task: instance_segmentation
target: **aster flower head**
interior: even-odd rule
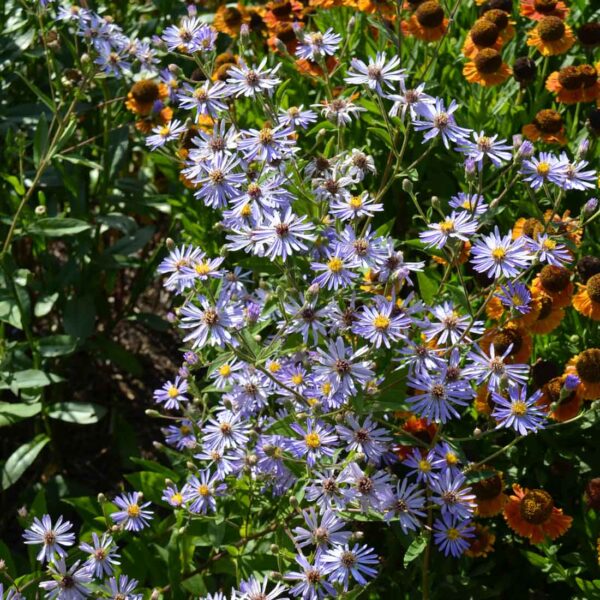
[[[357,320],[353,326],[352,331],[371,342],[377,349],[383,345],[387,348],[404,337],[403,331],[407,330],[411,324],[411,320],[406,316],[400,313],[396,312],[396,303],[382,298],[376,298],[374,306],[363,306]]]
[[[342,584],[344,591],[348,590],[351,576],[358,583],[362,585],[366,584],[368,579],[373,577],[378,573],[375,567],[379,561],[372,548],[365,545],[361,546],[356,543],[351,549],[348,544],[345,544],[334,547],[322,555],[322,562],[331,582]]]
[[[573,257],[566,245],[559,242],[546,233],[535,235],[535,239],[530,238],[526,238],[526,243],[530,252],[535,255],[539,262],[561,267],[573,261]]]
[[[472,362],[467,369],[469,374],[473,377],[476,384],[487,383],[488,388],[491,392],[496,390],[504,383],[522,385],[526,383],[529,372],[529,366],[524,364],[507,364],[506,359],[512,351],[513,347],[512,343],[500,357],[496,355],[494,344],[490,344],[489,355],[484,352],[479,346],[475,345],[475,350],[470,352],[468,355]]]
[[[544,427],[546,417],[542,409],[539,405],[539,401],[543,394],[542,390],[537,390],[531,397],[527,398],[527,390],[525,386],[520,387],[515,385],[509,387],[509,400],[495,391],[491,393],[495,406],[491,416],[498,421],[497,428],[511,428],[521,435],[526,435],[531,432],[535,432]]]
[[[150,506],[150,502],[143,502],[143,495],[136,491],[132,493],[124,493],[113,500],[119,509],[110,515],[113,521],[118,525],[122,525],[125,530],[138,532],[148,526],[153,514],[147,507]]]
[[[273,69],[266,68],[267,58],[265,56],[258,66],[248,67],[244,61],[240,60],[238,65],[231,67],[228,72],[229,76],[227,83],[228,91],[237,97],[241,96],[250,97],[254,97],[263,93],[272,94],[275,88],[281,81],[276,75],[281,63],[277,64]]]
[[[472,257],[471,261],[475,270],[481,273],[487,273],[488,277],[497,279],[502,276],[510,278],[514,277],[529,266],[532,257],[523,238],[513,240],[510,234],[501,237],[498,227],[495,227],[494,232],[484,237],[475,244],[471,251]]]
[[[291,208],[288,208],[285,214],[275,211],[266,224],[259,226],[254,230],[253,235],[256,243],[265,247],[261,254],[274,260],[278,257],[285,261],[290,255],[309,250],[304,241],[315,241],[315,236],[309,232],[314,231],[314,226],[306,222],[305,217],[299,217],[292,212]]]
[[[327,580],[324,565],[321,559],[321,555],[315,556],[312,564],[303,554],[299,554],[294,558],[300,570],[294,571],[289,571],[284,575],[285,580],[295,584],[290,589],[290,593],[295,597],[300,597],[304,600],[323,600],[334,597],[338,594],[335,589]]]
[[[340,288],[348,287],[358,275],[352,270],[359,266],[358,262],[341,251],[339,246],[331,253],[326,262],[311,262],[311,268],[319,274],[313,279],[312,284],[316,284],[329,290],[337,290]]]
[[[209,512],[215,512],[217,507],[216,501],[216,497],[224,494],[226,489],[226,484],[222,483],[221,476],[217,473],[211,474],[210,469],[204,469],[197,474],[189,478],[182,491],[183,498],[187,502],[190,512],[195,513],[207,514]]]
[[[496,294],[496,297],[501,301],[502,305],[523,315],[528,313],[532,310],[530,305],[532,298],[531,293],[526,285],[522,283],[509,281],[507,284],[500,287],[501,293]]]
[[[290,442],[290,450],[296,457],[306,457],[307,464],[312,467],[324,456],[330,457],[333,455],[337,441],[337,437],[334,432],[333,428],[320,421],[312,419],[308,419],[305,426],[298,423],[294,423],[290,426],[294,432],[300,436],[300,440],[294,440]]]
[[[340,474],[336,474],[333,470],[327,470],[322,473],[317,472],[313,473],[312,482],[306,489],[306,497],[311,502],[315,502],[322,513],[328,508],[343,509],[353,496]]]
[[[154,392],[154,401],[159,404],[163,404],[167,410],[174,409],[179,410],[181,402],[182,403],[188,402],[189,398],[185,395],[188,390],[188,384],[186,380],[178,376],[177,375],[174,382],[168,381],[159,389]]]
[[[588,189],[594,189],[597,187],[598,175],[597,171],[593,169],[585,170],[589,163],[588,161],[582,160],[569,161],[567,155],[563,152],[558,159],[565,165],[563,188],[567,190],[577,190],[584,191]]]
[[[400,90],[400,94],[389,94],[385,96],[394,102],[389,112],[390,117],[400,116],[403,121],[407,112],[412,120],[417,119],[420,112],[422,112],[424,105],[435,105],[435,98],[424,92],[425,88],[425,83],[421,83],[414,88],[407,88],[404,79],[399,80]]]
[[[433,449],[425,452],[418,448],[414,448],[409,455],[403,462],[404,465],[410,468],[408,475],[410,476],[415,475],[417,483],[425,482],[429,484],[436,479],[438,476],[434,469],[435,453]]]
[[[292,106],[286,109],[280,108],[278,119],[279,123],[286,127],[306,129],[310,124],[317,121],[317,114],[313,111],[309,109],[305,110],[303,105],[298,106]]]
[[[453,100],[447,109],[442,99],[436,97],[435,104],[423,104],[419,106],[417,118],[413,120],[413,125],[416,131],[425,131],[423,143],[427,142],[439,136],[442,140],[445,147],[450,148],[450,142],[460,144],[464,143],[469,133],[469,130],[458,126],[453,115],[459,105]]]
[[[174,119],[164,125],[160,125],[152,129],[153,135],[148,136],[146,139],[146,145],[150,147],[151,150],[155,150],[164,146],[168,142],[176,139],[187,129],[178,119]]]
[[[472,322],[471,318],[466,315],[460,316],[452,302],[445,301],[443,304],[435,306],[430,309],[432,314],[436,319],[428,324],[423,331],[428,341],[436,339],[436,344],[444,346],[448,341],[453,345],[462,340],[469,342],[471,338],[466,334],[478,334],[483,332],[482,323],[478,321]]]
[[[67,553],[62,546],[72,546],[75,542],[75,534],[71,532],[72,524],[68,521],[64,521],[62,516],[59,516],[54,526],[49,515],[44,515],[41,520],[35,517],[31,526],[23,534],[25,544],[42,546],[36,558],[39,562],[52,561],[56,556],[61,557],[65,557]]]
[[[52,561],[48,568],[48,573],[53,578],[47,581],[42,581],[39,585],[46,593],[45,597],[51,600],[80,600],[89,596],[91,593],[90,585],[94,576],[87,566],[79,566],[81,561],[77,561],[68,569],[63,556]]]
[[[119,556],[117,547],[114,543],[112,536],[103,532],[101,539],[96,532],[92,532],[92,544],[86,543],[81,543],[79,548],[89,556],[84,565],[89,568],[96,578],[102,578],[104,575],[111,576],[113,572],[113,565],[120,565],[118,560]]]
[[[415,531],[421,527],[421,523],[420,519],[426,516],[425,507],[425,495],[423,489],[416,483],[409,483],[408,478],[404,478],[401,482],[398,482],[395,490],[389,489],[382,499],[382,508],[384,512],[384,520],[389,521],[397,517],[401,528],[406,535],[410,531]]]
[[[242,135],[238,143],[239,150],[243,153],[245,160],[249,162],[257,160],[260,161],[271,162],[288,158],[292,155],[295,150],[295,143],[292,136],[293,130],[291,127],[284,124],[279,124],[274,127],[265,124],[261,130],[253,129],[242,131]]]
[[[475,536],[474,531],[474,527],[471,521],[462,519],[452,514],[446,513],[440,519],[436,519],[433,526],[433,535],[435,543],[445,556],[452,556],[456,558],[463,554],[465,550],[469,547],[469,539]]]
[[[356,501],[360,507],[361,511],[367,513],[369,509],[380,510],[384,499],[390,487],[390,476],[386,471],[380,470],[369,473],[360,468],[356,462],[350,462],[340,474],[340,480],[350,485],[350,492],[352,501]]]
[[[187,17],[182,20],[180,26],[172,25],[165,29],[162,38],[166,44],[169,51],[186,53],[191,54],[203,48],[203,40],[206,35],[205,29],[209,27],[198,18],[194,17]]]
[[[140,600],[143,598],[143,594],[135,592],[138,582],[136,579],[130,579],[126,574],[122,574],[117,577],[110,577],[103,591],[111,600]]]
[[[432,497],[432,501],[440,507],[442,515],[453,515],[463,520],[471,518],[476,506],[475,499],[475,495],[471,493],[471,488],[466,485],[466,477],[461,473],[453,473],[446,469],[436,480],[433,480],[430,485],[433,493]]]
[[[325,510],[319,517],[316,513],[313,507],[311,509],[302,513],[306,527],[297,526],[293,529],[294,539],[297,544],[300,548],[311,545],[316,546],[319,553],[333,545],[348,543],[351,535],[351,531],[343,531],[346,524],[336,513],[329,509]]]
[[[296,50],[296,54],[299,58],[317,62],[327,56],[333,56],[337,50],[342,39],[342,37],[334,32],[332,28],[322,33],[318,31],[310,33],[300,32],[300,39]]]
[[[484,200],[483,196],[477,193],[469,194],[464,192],[460,192],[456,195],[451,197],[450,200],[449,205],[453,208],[460,211],[466,211],[475,216],[480,216],[486,213],[488,209],[488,205]]]
[[[166,487],[163,492],[161,499],[167,503],[174,508],[179,508],[183,505],[184,501],[183,495],[176,485],[173,484]]]
[[[536,190],[542,187],[548,182],[556,185],[562,188],[565,182],[567,171],[567,163],[549,152],[541,152],[538,157],[534,156],[522,161],[521,172],[523,176],[523,181],[529,183],[530,187]]]
[[[396,56],[388,60],[385,52],[378,52],[375,58],[369,58],[368,63],[356,58],[351,59],[351,68],[344,79],[347,84],[366,85],[380,95],[384,95],[384,88],[388,88],[393,89],[396,82],[404,81],[405,71],[399,68],[400,62],[400,58]]]
[[[383,204],[375,202],[375,200],[366,190],[358,195],[354,195],[349,193],[338,196],[331,203],[329,207],[329,211],[331,215],[344,221],[350,221],[364,217],[373,217],[375,213],[383,210]]]
[[[506,143],[505,139],[498,140],[498,135],[488,136],[483,131],[472,133],[473,140],[466,139],[458,149],[458,150],[474,160],[479,169],[482,168],[485,159],[489,160],[495,167],[499,167],[506,162],[512,160],[512,147]]]
[[[373,422],[370,416],[367,416],[361,424],[354,415],[350,414],[346,417],[346,425],[337,425],[336,428],[340,437],[347,445],[347,450],[362,453],[371,462],[377,464],[386,451],[391,438],[387,430]]]
[[[262,582],[254,576],[248,580],[241,582],[238,594],[235,596],[242,600],[290,600],[281,596],[286,591],[286,587],[282,583],[277,583],[273,589],[269,592],[266,591],[269,584],[268,578],[265,577]]]
[[[170,251],[168,256],[158,265],[157,272],[163,275],[169,275],[163,285],[167,290],[180,292],[184,290],[189,284],[187,276],[184,274],[183,269],[196,261],[204,257],[204,253],[201,249],[191,245],[176,247]]]
[[[478,222],[469,212],[465,211],[457,212],[454,211],[440,222],[430,224],[427,230],[419,234],[419,238],[430,248],[434,247],[442,249],[450,239],[458,239],[464,241],[468,241],[469,237],[477,232],[478,226]]]
[[[219,411],[213,419],[209,419],[202,429],[202,440],[203,448],[207,451],[217,451],[221,453],[227,449],[235,449],[244,447],[248,443],[249,425],[242,417],[240,413],[236,413],[228,409],[224,409]]]
[[[367,111],[364,107],[356,106],[351,100],[339,97],[331,101],[325,100],[320,104],[313,105],[313,108],[319,108],[326,119],[340,127],[347,125],[352,121],[352,117],[357,117],[360,112]]]
[[[178,98],[180,107],[188,110],[195,110],[197,115],[207,115],[211,117],[216,118],[219,112],[226,109],[226,105],[221,99],[225,96],[226,92],[225,84],[222,82],[216,82],[212,84],[207,80],[203,85],[195,88],[185,82],[178,93]]]

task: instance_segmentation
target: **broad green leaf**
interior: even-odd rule
[[[105,407],[97,404],[91,403],[65,402],[60,402],[49,406],[48,417],[70,423],[74,423],[82,425],[93,424],[99,421],[107,412]]]
[[[42,356],[48,358],[68,355],[74,352],[77,346],[77,340],[73,337],[69,335],[54,335],[39,339],[39,351]]]
[[[428,540],[427,536],[419,536],[413,540],[407,549],[404,558],[404,565],[405,567],[421,555],[427,546]]]
[[[19,307],[15,298],[7,293],[0,293],[0,321],[5,322],[18,329],[22,329],[23,326]]]
[[[0,402],[0,427],[7,426],[19,421],[37,415],[41,410],[41,403],[37,402],[31,403],[16,403]]]
[[[34,307],[34,315],[39,318],[45,316],[51,311],[59,296],[59,294],[55,292],[55,293],[45,295],[39,297]]]
[[[434,303],[439,287],[439,282],[437,278],[437,273],[435,269],[427,268],[422,271],[417,272],[417,276],[419,287],[423,300],[428,304]]]
[[[65,217],[50,217],[37,220],[29,230],[29,233],[41,235],[48,237],[58,237],[78,234],[91,229],[92,226],[84,221],[77,219]]]
[[[43,371],[34,369],[29,369],[10,373],[6,372],[0,373],[0,389],[8,389],[17,390],[44,387],[64,380],[59,376],[52,373],[47,373]]]
[[[23,474],[26,470],[35,460],[41,451],[50,440],[45,434],[40,434],[29,442],[19,447],[16,451],[11,454],[2,468],[1,479],[2,490],[5,490],[14,484]]]
[[[73,297],[66,302],[63,315],[63,325],[66,333],[76,338],[84,339],[90,336],[94,331],[96,313],[92,295],[85,295],[83,296]]]

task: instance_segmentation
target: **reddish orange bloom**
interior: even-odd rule
[[[496,356],[503,355],[511,345],[512,347],[511,353],[506,357],[506,362],[514,364],[520,364],[527,363],[532,354],[532,339],[525,329],[522,328],[515,322],[508,321],[503,327],[497,327],[487,330],[481,338],[480,345],[485,352],[489,351],[491,345],[493,344]]]
[[[551,92],[556,94],[558,102],[568,104],[582,102],[592,102],[600,98],[600,83],[598,77],[598,71],[593,65],[586,64],[577,66],[573,65],[563,68],[559,71],[553,72],[546,81],[545,88]]]
[[[563,308],[569,305],[573,294],[574,286],[571,280],[572,273],[567,268],[553,265],[545,265],[534,279],[531,286],[532,290],[536,290],[544,292],[553,298],[553,308]]]
[[[491,472],[489,476],[479,480],[472,484],[472,491],[476,498],[476,504],[475,515],[482,517],[491,517],[495,516],[501,512],[508,498],[504,491],[505,486],[502,473],[488,465],[482,465],[477,470],[482,471]]]
[[[394,2],[387,0],[357,0],[354,4],[359,11],[369,14],[381,14],[384,18],[391,19],[396,16],[396,6]]]
[[[482,48],[492,48],[496,50],[501,50],[503,43],[500,34],[500,30],[495,23],[488,19],[480,18],[474,24],[468,34],[462,49],[463,55],[468,58],[474,58]]]
[[[472,245],[469,241],[461,242],[460,251],[457,257],[453,260],[453,264],[456,265],[464,264],[468,260],[470,253]],[[448,262],[445,258],[433,255],[432,258],[436,263],[447,266]]]
[[[426,419],[417,417],[409,413],[396,413],[396,417],[403,418],[408,417],[400,429],[419,439],[427,444],[431,443],[435,436],[437,431],[437,426]],[[411,452],[415,446],[413,445],[398,445],[394,447],[394,451],[400,460],[404,460]]]
[[[488,389],[487,385],[484,384],[477,389],[477,393],[474,402],[474,407],[478,414],[488,416],[490,416],[494,408],[493,400],[491,394]]]
[[[413,36],[426,42],[436,41],[443,37],[446,32],[448,24],[448,20],[445,16],[443,9],[437,1],[429,0],[420,4],[410,18],[402,22],[402,30],[405,36]]]
[[[543,233],[544,229],[544,225],[538,220],[534,218],[529,218],[521,217],[516,221],[512,231],[512,238],[516,240],[520,237],[525,236],[535,239],[537,235]]]
[[[217,31],[225,33],[234,38],[239,35],[241,26],[249,23],[250,18],[242,5],[234,6],[221,5],[217,10],[214,17],[213,25]]]
[[[287,51],[290,55],[294,55],[298,44],[298,39],[291,23],[283,23],[277,27],[276,31],[273,31],[267,41],[269,47],[272,51],[280,52],[278,47],[279,43],[283,43]]]
[[[563,514],[562,510],[555,507],[553,497],[545,490],[521,488],[518,484],[513,484],[514,495],[511,495],[504,507],[504,517],[509,527],[519,535],[528,538],[531,543],[536,544],[542,543],[548,538],[554,540],[561,536],[571,527],[572,517]]]
[[[465,551],[465,555],[472,558],[487,557],[488,554],[494,550],[495,536],[490,530],[489,528],[478,523],[475,523],[474,533],[475,537],[471,538],[469,542],[469,547]]]
[[[564,318],[564,309],[555,307],[553,298],[544,292],[531,288],[532,296],[532,302],[531,321],[528,325],[530,333],[545,334],[549,333],[558,327]]]
[[[498,9],[491,9],[486,11],[482,14],[482,18],[491,21],[500,30],[500,38],[503,44],[505,44],[513,38],[515,33],[514,22],[510,20],[510,14],[504,10]]]
[[[169,97],[169,91],[167,86],[163,83],[157,83],[152,80],[146,79],[134,83],[127,95],[127,99],[125,103],[127,109],[136,114],[142,116],[148,116],[153,110],[158,101],[162,102]]]
[[[568,364],[566,369],[565,374],[576,374],[580,380],[580,384],[578,388],[584,400],[594,400],[600,398],[600,349],[596,348],[592,348],[584,351],[571,359]]]
[[[547,143],[553,143],[563,145],[567,143],[562,116],[557,111],[550,109],[545,109],[538,112],[532,122],[526,125],[522,128],[522,132],[525,137],[534,142],[541,140]]]
[[[570,27],[563,22],[563,20],[555,16],[548,16],[539,21],[537,25],[528,34],[527,45],[535,47],[543,56],[552,56],[566,53],[575,43],[576,39]]]
[[[569,393],[562,392],[566,375],[552,379],[541,388],[543,394],[538,403],[541,406],[548,412],[548,416],[552,419],[559,422],[567,421],[573,418],[578,414],[582,404],[582,398],[578,388]],[[561,400],[561,394],[564,396]]]
[[[600,321],[600,274],[596,274],[589,278],[586,285],[578,284],[578,291],[573,297],[572,302],[573,306],[578,312],[591,319],[596,321]]]
[[[266,4],[266,11],[262,19],[270,31],[276,31],[278,26],[284,23],[291,23],[297,21],[302,20],[304,9],[303,5],[296,0],[283,0],[279,1],[271,1]]]
[[[512,72],[509,66],[502,61],[502,57],[498,51],[492,48],[484,48],[477,53],[474,59],[465,64],[463,70],[463,74],[469,83],[476,83],[487,87],[497,85],[506,81],[510,76]]]
[[[520,12],[522,16],[535,20],[540,20],[549,16],[554,16],[563,19],[567,16],[569,10],[563,1],[556,0],[521,0],[520,5]]]
[[[296,67],[299,72],[316,78],[319,77],[323,77],[324,73],[321,67],[318,63],[305,59],[298,59],[295,63]],[[329,74],[331,74],[340,62],[333,56],[328,56],[325,62]]]

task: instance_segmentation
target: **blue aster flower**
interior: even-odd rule
[[[509,356],[514,346],[511,343],[502,356],[496,356],[495,347],[491,343],[488,356],[477,344],[474,351],[469,352],[468,356],[472,362],[468,367],[467,371],[473,378],[475,383],[479,385],[483,383],[487,383],[489,391],[493,391],[499,388],[504,383],[523,385],[522,384],[526,383],[529,372],[529,366],[524,364],[508,364],[505,359]]]
[[[467,520],[463,520],[451,514],[443,514],[441,518],[435,520],[433,527],[433,537],[435,543],[445,556],[459,557],[470,545],[469,539],[475,537],[474,528],[471,521]]]
[[[530,187],[536,190],[542,187],[545,183],[550,182],[560,187],[564,186],[567,170],[567,163],[550,153],[545,152],[541,152],[538,157],[533,156],[522,161],[521,172],[524,181],[529,183]]]
[[[496,167],[500,167],[504,163],[512,159],[512,147],[506,143],[505,139],[498,140],[498,135],[488,136],[482,131],[478,133],[472,131],[473,141],[467,138],[457,150],[474,160],[479,169],[483,168],[483,163],[486,158]]]
[[[384,520],[389,521],[397,516],[400,526],[405,534],[418,529],[422,526],[420,519],[426,517],[425,504],[425,495],[423,489],[419,487],[417,483],[410,483],[407,477],[400,482],[398,482],[395,491],[389,490],[382,500],[382,509],[384,512]]]
[[[433,493],[431,498],[434,503],[441,507],[442,516],[451,515],[458,517],[461,519],[467,519],[471,517],[476,506],[475,499],[475,495],[471,493],[471,488],[466,485],[466,479],[464,475],[460,473],[453,474],[448,469],[440,474],[438,478],[429,484]]]
[[[362,585],[366,584],[368,579],[373,577],[377,574],[377,570],[373,567],[380,562],[372,549],[366,545],[361,546],[356,543],[351,549],[348,544],[334,547],[322,555],[322,562],[331,582],[342,584],[344,592],[348,590],[351,576],[358,583]]]
[[[290,441],[289,447],[291,452],[297,457],[306,457],[307,464],[311,467],[315,465],[318,460],[325,456],[329,457],[333,456],[337,442],[337,438],[332,427],[322,422],[312,419],[308,419],[304,427],[298,423],[293,423],[289,426],[302,439]]]
[[[454,211],[442,221],[429,224],[426,231],[419,233],[420,240],[425,243],[426,247],[442,249],[450,239],[456,239],[464,241],[468,241],[469,237],[476,233],[479,225],[477,221],[469,212],[465,211],[457,212]]]
[[[395,56],[388,60],[385,52],[378,52],[375,58],[369,58],[368,63],[356,58],[351,59],[350,66],[344,81],[349,84],[365,85],[380,95],[384,95],[385,92],[384,87],[390,89],[394,89],[395,84],[404,80],[406,71],[399,68],[400,62],[400,56]]]
[[[290,589],[290,593],[296,597],[300,597],[304,600],[323,600],[336,597],[337,593],[334,587],[327,581],[325,569],[320,555],[314,557],[311,563],[307,558],[300,554],[296,555],[295,560],[300,570],[296,571],[289,571],[284,575],[284,579],[292,583],[297,582]]]
[[[530,252],[536,256],[540,263],[548,263],[548,264],[561,267],[573,261],[573,256],[566,246],[552,238],[547,233],[537,235],[535,239],[525,238]]]
[[[546,419],[546,415],[539,405],[539,401],[543,394],[541,390],[537,390],[531,397],[527,398],[527,391],[525,386],[520,387],[515,385],[509,387],[509,400],[495,391],[492,391],[492,398],[496,406],[495,406],[491,416],[498,421],[497,428],[511,428],[521,435],[526,435],[531,432],[535,432],[544,427]]]
[[[521,314],[528,314],[531,310],[530,304],[532,297],[528,288],[524,283],[514,283],[510,281],[505,285],[501,285],[501,293],[496,294],[496,297],[500,299],[502,305],[511,310],[514,310]]]
[[[167,381],[161,388],[154,391],[154,401],[159,404],[164,403],[165,408],[168,410],[174,409],[179,410],[181,403],[185,403],[189,401],[189,398],[185,395],[189,386],[186,380],[178,376],[177,376],[174,381]]]
[[[114,499],[114,502],[120,510],[113,512],[110,516],[115,523],[123,526],[125,530],[138,532],[148,526],[153,514],[147,507],[150,506],[150,502],[142,502],[143,497],[141,493],[136,491],[132,493],[124,493]]]
[[[334,55],[338,48],[342,40],[341,36],[333,32],[331,27],[323,33],[318,31],[309,33],[305,33],[298,29],[296,31],[299,36],[299,40],[295,54],[300,58],[316,62],[325,57]]]
[[[336,429],[341,439],[346,442],[348,451],[363,453],[370,462],[377,464],[385,453],[392,438],[384,427],[379,427],[372,420],[370,416],[365,417],[362,423],[352,414],[347,414],[346,419],[347,425],[337,425]]]
[[[475,244],[471,251],[471,262],[477,272],[486,273],[488,277],[497,279],[502,276],[512,278],[519,274],[528,267],[532,259],[531,253],[527,248],[525,240],[521,238],[513,240],[511,235],[500,236],[499,230],[496,226],[494,232],[484,237]]]
[[[403,464],[411,469],[408,474],[409,476],[413,475],[416,476],[417,483],[424,482],[429,484],[436,479],[438,476],[434,469],[435,454],[434,450],[430,450],[425,453],[425,452],[418,448],[414,448],[411,453],[403,462]]]
[[[225,493],[226,485],[222,482],[218,473],[211,474],[210,469],[204,469],[196,475],[189,478],[182,490],[184,500],[189,503],[189,512],[205,514],[209,512],[215,512],[217,507],[216,501],[216,497],[221,496]]]
[[[101,578],[105,575],[110,576],[113,572],[113,565],[120,565],[118,560],[119,556],[117,547],[114,543],[112,536],[103,532],[101,539],[96,532],[92,532],[92,544],[85,542],[80,544],[79,549],[89,555],[88,558],[84,564],[96,578]]]
[[[460,107],[453,99],[447,109],[442,99],[436,97],[435,104],[424,103],[419,105],[417,118],[413,120],[413,127],[418,131],[425,131],[423,142],[424,143],[440,136],[445,147],[449,148],[451,142],[461,144],[465,142],[471,130],[459,127],[456,123],[453,113]]]
[[[348,543],[352,532],[344,530],[346,524],[336,513],[328,509],[319,516],[312,507],[310,510],[301,512],[307,527],[296,526],[292,531],[294,535],[294,540],[299,548],[311,545],[316,546],[318,554],[333,545]]]
[[[352,331],[371,342],[375,348],[379,348],[383,345],[387,348],[404,337],[403,331],[406,331],[411,325],[411,319],[400,313],[395,313],[396,306],[395,302],[389,301],[384,298],[380,297],[375,299],[375,306],[363,306],[356,321],[352,327]]]
[[[50,562],[57,557],[65,557],[68,553],[62,546],[72,546],[75,542],[75,535],[72,531],[72,524],[68,521],[64,521],[62,516],[59,516],[54,526],[50,516],[46,514],[40,519],[35,516],[31,526],[23,534],[25,544],[41,545],[42,547],[36,557],[38,561],[42,562],[46,561]]]

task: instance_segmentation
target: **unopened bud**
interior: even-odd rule
[[[411,180],[407,179],[403,179],[402,182],[402,189],[407,193],[412,193],[413,189],[413,184]]]
[[[97,496],[97,500],[99,504],[103,504],[107,502],[107,498],[106,497],[103,493],[99,493]]]
[[[500,202],[500,198],[494,198],[490,204],[490,209],[493,210],[497,208]]]
[[[153,409],[146,409],[145,412],[146,415],[152,418],[159,418],[162,416],[161,415],[157,410]]]
[[[327,134],[327,130],[324,128],[323,128],[319,130],[317,134],[317,139],[319,139],[325,137]]]
[[[174,483],[171,479],[168,478],[165,478],[165,486],[167,487],[171,487],[175,484]]]
[[[168,238],[165,240],[165,244],[167,248],[169,251],[173,251],[175,249],[176,245],[173,239],[172,238]]]
[[[153,441],[152,444],[155,449],[159,451],[163,450],[166,447],[162,443],[157,441]]]
[[[35,209],[35,215],[38,216],[42,216],[46,215],[47,210],[45,205],[37,205]]]
[[[279,554],[280,550],[279,546],[277,544],[273,544],[270,546],[270,550],[272,554]]]
[[[309,298],[313,296],[317,296],[319,292],[320,288],[319,284],[317,283],[312,283],[308,288],[305,295],[308,299]]]
[[[353,16],[352,16],[349,21],[347,27],[348,32],[350,32],[354,27],[356,23],[356,18]]]
[[[598,208],[599,202],[597,198],[593,197],[586,202],[582,208],[582,214],[585,216],[591,216],[596,212]]]
[[[298,499],[294,496],[291,496],[289,500],[289,503],[291,507],[295,509],[299,507],[299,503]]]
[[[360,540],[364,538],[364,533],[365,532],[358,530],[354,532],[353,531],[352,538],[356,540]]]
[[[87,64],[91,61],[91,57],[87,53],[83,53],[80,58],[81,64],[83,65]]]
[[[0,571],[2,571],[6,569],[6,563],[4,559],[0,559]]]
[[[480,428],[476,427],[473,431],[473,437],[477,438],[481,436],[482,435],[482,431]]]
[[[196,466],[193,462],[189,461],[186,462],[186,467],[189,471],[193,472],[196,471]]]
[[[28,514],[28,511],[26,507],[25,506],[21,506],[17,511],[18,516],[22,518],[27,518]]]
[[[241,25],[240,30],[240,36],[243,37],[248,37],[250,34],[250,29],[248,25],[248,24],[245,23]]]
[[[588,138],[584,138],[580,143],[578,147],[577,152],[576,154],[578,159],[582,159],[586,155],[589,150],[590,143]]]
[[[122,526],[118,525],[113,525],[110,529],[112,533],[117,533],[121,531],[122,531]]]
[[[432,206],[437,209],[439,209],[441,205],[440,202],[439,197],[435,196],[432,196],[431,201]]]
[[[259,342],[261,342],[263,338],[262,337],[260,334],[255,334],[253,337],[254,341]]]
[[[270,575],[270,579],[274,581],[282,581],[284,578],[283,574],[279,572],[271,572]]]
[[[160,596],[161,595],[159,590],[158,589],[154,589],[151,594],[150,599],[151,600],[159,600]]]
[[[364,453],[360,452],[358,453],[356,453],[355,457],[356,461],[361,462],[365,460],[366,459],[366,455]]]

